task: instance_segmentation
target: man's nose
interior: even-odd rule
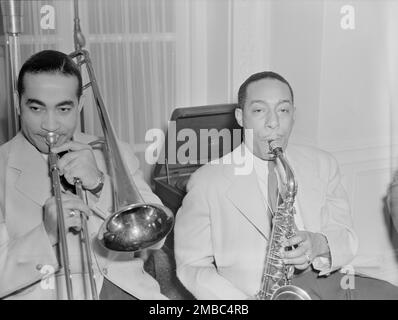
[[[266,126],[272,129],[274,129],[278,127],[279,125],[279,118],[277,113],[273,111],[272,110],[269,114],[269,117],[267,117]]]
[[[43,129],[47,131],[55,131],[59,128],[59,124],[58,120],[56,116],[53,112],[46,112],[46,113],[43,117],[41,126],[42,128]]]

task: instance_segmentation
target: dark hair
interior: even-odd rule
[[[243,108],[245,103],[247,91],[247,88],[250,83],[264,79],[273,79],[278,80],[287,85],[290,91],[292,99],[292,103],[294,103],[294,98],[293,91],[290,85],[287,80],[280,75],[274,72],[270,71],[265,71],[263,72],[255,73],[245,80],[241,86],[240,87],[238,93],[238,108],[244,109]]]
[[[19,73],[17,84],[17,89],[20,98],[24,91],[24,85],[23,80],[26,73],[36,74],[43,73],[47,73],[60,74],[68,76],[75,76],[78,81],[77,96],[80,100],[82,93],[82,77],[79,69],[75,62],[71,58],[65,54],[61,52],[52,50],[45,50],[37,53],[31,56],[23,65]]]

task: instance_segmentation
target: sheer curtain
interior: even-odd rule
[[[174,5],[174,0],[119,0],[115,1],[101,0],[97,1],[83,0],[80,4],[82,30],[86,38],[86,47],[90,52],[102,94],[110,116],[119,138],[133,145],[139,159],[146,178],[149,182],[151,167],[145,163],[145,133],[152,128],[165,128],[171,112],[175,105],[175,53],[176,47]],[[86,103],[85,116],[86,131],[101,134],[96,112],[92,107],[93,103]]]
[[[83,0],[80,7],[81,11],[82,28],[87,40],[86,46],[90,52],[103,96],[119,138],[134,145],[144,166],[145,134],[149,128],[165,128],[171,112],[175,105],[175,53],[176,47],[174,7],[174,1],[166,0],[119,0],[115,1],[101,0],[97,1]],[[93,111],[86,108],[86,125],[87,131],[97,133],[99,126]],[[147,178],[150,168],[145,168]]]

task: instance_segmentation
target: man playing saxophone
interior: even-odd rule
[[[398,299],[398,288],[386,282],[364,277],[355,277],[355,289],[347,290],[340,285],[342,274],[338,271],[352,260],[357,250],[357,239],[353,229],[347,196],[342,186],[337,162],[330,154],[312,147],[287,145],[294,124],[295,112],[293,91],[289,83],[281,76],[273,72],[261,72],[252,75],[241,85],[238,95],[238,106],[235,111],[236,120],[245,131],[243,143],[229,154],[198,169],[192,176],[187,186],[188,192],[176,217],[175,234],[175,249],[178,278],[197,299],[247,299],[258,298],[264,273],[264,261],[273,257],[265,257],[272,229],[272,216],[278,206],[276,195],[277,177],[273,177],[275,155],[270,149],[270,142],[276,142],[286,154],[298,184],[294,215],[295,235],[285,240],[276,260],[287,266],[294,266],[292,284],[301,288],[313,299]]]
[[[83,105],[82,90],[82,77],[76,64],[66,55],[58,51],[46,50],[35,54],[26,61],[22,67],[18,78],[19,111],[21,122],[21,131],[11,140],[0,148],[0,298],[11,299],[66,299],[64,274],[59,262],[59,236],[56,202],[52,193],[48,161],[50,149],[48,140],[49,132],[57,138],[51,151],[59,156],[58,167],[61,178],[65,181],[62,186],[62,204],[67,232],[67,237],[74,299],[91,299],[87,269],[82,258],[82,246],[79,231],[81,227],[81,214],[88,216],[88,230],[93,253],[93,267],[95,282],[100,299],[164,299],[157,282],[143,270],[142,258],[106,251],[96,240],[98,231],[105,218],[112,213],[112,188],[104,154],[100,149],[91,146],[96,137],[78,132],[79,113]],[[145,182],[138,167],[138,161],[130,147],[120,141],[121,152],[128,169],[145,201],[156,203],[161,203]],[[87,198],[87,204],[69,190],[74,186],[77,178],[80,182]]]

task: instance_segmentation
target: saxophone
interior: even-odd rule
[[[312,300],[307,292],[300,288],[290,284],[294,270],[294,266],[284,264],[280,256],[280,251],[282,250],[284,240],[295,236],[295,225],[294,218],[295,210],[293,205],[297,191],[297,184],[292,170],[284,155],[282,148],[277,142],[271,141],[269,144],[270,151],[276,156],[276,161],[280,164],[284,171],[282,175],[286,182],[282,186],[280,192],[283,202],[279,205],[272,219],[272,227],[271,234],[266,253],[263,273],[259,292],[256,295],[257,300]]]

